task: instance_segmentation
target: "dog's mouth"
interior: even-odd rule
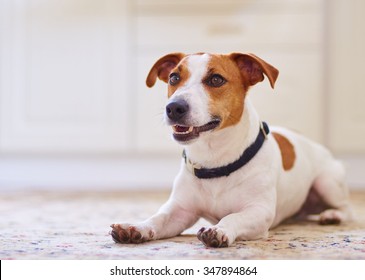
[[[173,136],[176,141],[183,142],[187,142],[199,137],[200,133],[209,131],[213,130],[218,127],[221,121],[219,119],[215,119],[202,126],[187,126],[178,124],[172,125],[173,132]]]

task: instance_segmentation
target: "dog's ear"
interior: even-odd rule
[[[166,83],[168,82],[168,77],[172,69],[174,69],[179,62],[185,57],[185,54],[181,53],[172,53],[162,57],[154,64],[149,73],[146,80],[146,85],[151,88],[155,84],[157,77]]]
[[[231,59],[235,61],[242,74],[248,82],[248,86],[256,85],[255,84],[264,80],[264,73],[268,77],[271,87],[274,88],[275,82],[278,76],[279,72],[276,68],[266,62],[253,54],[249,54],[233,53],[229,55]]]

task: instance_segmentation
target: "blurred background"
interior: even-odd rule
[[[270,124],[283,125],[294,129],[327,146],[347,165],[350,188],[365,188],[365,94],[362,84],[365,77],[365,16],[365,1],[357,0],[142,0],[0,0],[0,191],[17,190],[101,190],[166,189],[171,187],[173,179],[179,167],[182,148],[170,139],[169,128],[164,127],[162,119],[166,96],[166,85],[160,82],[152,89],[146,88],[145,79],[150,68],[158,58],[170,52],[194,53],[204,51],[217,53],[242,52],[254,53],[281,70],[276,86],[273,91],[266,80],[252,89],[250,94],[262,118]]]

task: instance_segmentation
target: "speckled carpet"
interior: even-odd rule
[[[321,226],[311,222],[289,222],[271,231],[268,240],[263,240],[235,243],[233,247],[220,249],[206,249],[194,235],[200,227],[208,223],[203,220],[199,221],[194,227],[186,231],[183,235],[169,239],[156,241],[138,245],[125,245],[115,244],[108,233],[110,224],[116,222],[142,220],[152,215],[168,197],[168,193],[153,193],[149,192],[131,193],[109,193],[105,192],[95,193],[74,193],[31,192],[27,193],[0,193],[0,259],[185,259],[365,259],[365,192],[353,192],[351,197],[357,217],[357,221],[344,225]]]

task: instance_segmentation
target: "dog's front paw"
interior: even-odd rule
[[[229,241],[227,235],[220,229],[215,227],[209,228],[202,227],[198,232],[197,235],[198,238],[205,246],[218,248],[219,247],[228,247],[229,243]]]
[[[136,244],[148,241],[153,239],[155,232],[151,229],[150,228],[134,226],[129,224],[112,224],[111,226],[112,230],[110,233],[113,239],[116,243],[121,243],[125,244],[132,243]]]

